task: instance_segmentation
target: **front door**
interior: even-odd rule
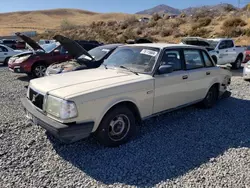
[[[167,50],[165,51],[160,63],[162,65],[170,65],[172,66],[174,71],[172,73],[160,75],[155,74],[155,90],[154,103],[154,107],[153,109],[154,113],[158,113],[163,111],[172,109],[185,104],[187,103],[186,98],[187,90],[188,90],[186,81],[188,77],[188,73],[184,70],[184,65],[180,54],[181,54],[179,50],[175,50]]]
[[[8,49],[2,46],[0,46],[0,62],[4,62],[7,57],[8,57]]]
[[[230,63],[229,50],[227,46],[227,42],[226,41],[222,41],[219,46],[218,49],[219,47],[219,58],[217,64],[223,64],[221,65],[225,64]]]

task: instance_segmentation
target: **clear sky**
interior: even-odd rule
[[[134,13],[146,9],[151,8],[160,4],[165,4],[177,8],[181,9],[193,6],[212,5],[221,3],[229,3],[237,6],[239,0],[228,0],[226,1],[214,0],[159,0],[0,0],[0,12],[11,12],[16,11],[35,10],[39,10],[59,8],[75,8],[87,10],[97,12],[117,12]],[[241,0],[241,2],[247,2],[247,0]]]

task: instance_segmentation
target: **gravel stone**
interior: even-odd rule
[[[170,187],[250,187],[250,110],[250,83],[242,79],[239,72],[235,73],[230,86],[231,97],[220,100],[214,108],[206,110],[197,108],[193,106],[145,121],[138,131],[138,135],[133,141],[118,148],[105,148],[96,142],[92,137],[69,145],[64,145],[46,133],[41,127],[28,125],[19,99],[25,96],[29,79],[24,75],[13,74],[5,67],[0,67],[0,147],[0,188],[11,187],[33,187],[94,187]]]

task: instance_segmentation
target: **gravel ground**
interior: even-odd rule
[[[137,138],[131,142],[118,148],[105,148],[101,146],[92,138],[81,141],[71,145],[63,145],[45,134],[44,130],[39,127],[27,126],[20,100],[27,93],[24,87],[29,83],[25,75],[10,74],[5,67],[0,67],[0,153],[0,187],[100,187],[205,187],[250,187],[250,113],[249,109],[250,103],[250,84],[237,75],[233,77],[230,89],[232,93],[231,97],[220,101],[213,109],[204,110],[191,107],[146,121],[139,130]]]

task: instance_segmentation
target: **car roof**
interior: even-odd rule
[[[98,46],[98,48],[104,48],[111,49],[116,48],[123,45],[124,44],[108,44],[104,45]]]
[[[158,48],[162,49],[169,48],[191,48],[204,49],[204,47],[196,46],[192,45],[178,44],[161,43],[160,43],[144,43],[140,44],[136,44],[126,45],[127,46],[136,46],[147,47]]]

